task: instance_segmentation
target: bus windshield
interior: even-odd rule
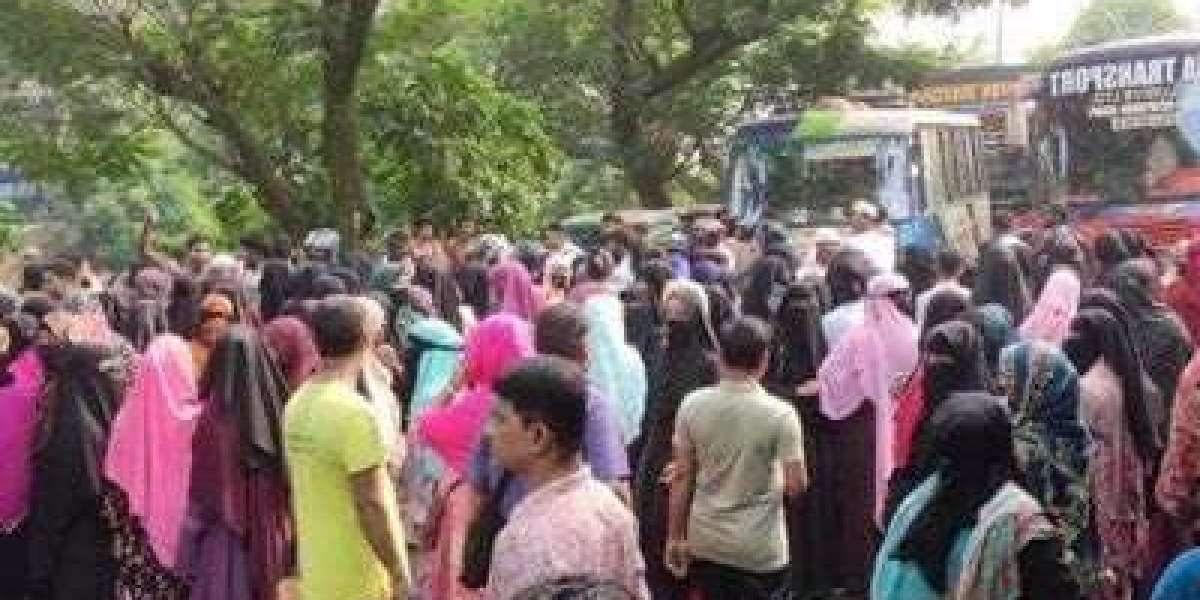
[[[905,186],[904,175],[908,173],[907,162],[884,151],[893,144],[884,143],[887,138],[871,137],[856,137],[807,141],[791,140],[766,147],[743,148],[735,158],[734,187],[734,212],[742,214],[765,210],[765,216],[797,226],[821,226],[842,224],[846,218],[846,208],[856,199],[882,199],[881,187]],[[901,178],[896,182],[888,181],[895,177]]]

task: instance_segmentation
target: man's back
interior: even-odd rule
[[[782,462],[803,461],[802,433],[797,415],[790,406],[768,395],[757,383],[726,381],[715,386],[697,391],[686,398],[679,412],[677,429],[695,451],[695,490],[688,528],[689,547],[696,558],[752,572],[768,572],[784,568],[788,561],[783,499],[784,494]]]
[[[301,388],[286,406],[284,422],[285,445],[296,520],[301,584],[305,598],[381,598],[389,588],[388,573],[373,551],[360,527],[351,486],[351,476],[385,463],[386,450],[378,423],[367,401],[347,386],[337,383],[311,382]],[[398,520],[398,509],[394,502],[388,509]]]

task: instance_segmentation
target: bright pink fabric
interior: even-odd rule
[[[918,366],[918,330],[912,320],[897,308],[889,294],[909,289],[907,281],[900,275],[887,274],[874,277],[868,285],[864,322],[850,330],[824,361],[818,372],[821,412],[829,419],[842,420],[852,416],[867,399],[875,404],[876,441],[876,507],[878,515],[881,508],[887,481],[892,471],[893,439],[893,396]]]
[[[1079,277],[1070,269],[1059,269],[1048,279],[1036,304],[1020,328],[1022,338],[1026,340],[1040,340],[1056,346],[1061,346],[1069,334],[1071,324],[1078,310],[1081,292],[1081,283]]]
[[[24,351],[10,366],[9,371],[13,378],[9,384],[0,388],[0,533],[14,531],[28,514],[31,480],[31,457],[37,420],[37,402],[43,382],[44,370],[39,354],[33,349]]]
[[[527,269],[519,262],[509,259],[498,264],[489,271],[488,277],[490,293],[494,301],[498,303],[499,312],[517,316],[531,322],[541,307],[541,300]]]
[[[516,362],[533,354],[533,346],[529,324],[520,318],[509,314],[497,314],[486,319],[469,332],[464,343],[464,382],[461,391],[445,406],[430,408],[418,418],[416,429],[418,434],[442,459],[454,472],[462,474],[481,434],[492,407],[493,397],[493,386],[503,373]]]
[[[158,559],[166,567],[176,567],[181,531],[187,511],[192,467],[192,442],[201,409],[189,345],[177,336],[167,335],[156,338],[138,360],[136,373],[123,403],[114,420],[104,468],[106,477],[123,490],[128,497],[131,514],[139,518]]]

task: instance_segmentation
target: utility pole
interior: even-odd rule
[[[1004,64],[1004,14],[1005,0],[995,0],[996,26],[996,64]]]

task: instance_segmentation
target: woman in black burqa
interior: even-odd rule
[[[836,538],[836,492],[832,478],[837,449],[830,434],[830,422],[821,415],[815,396],[801,394],[801,386],[815,379],[817,371],[827,352],[821,321],[823,310],[824,284],[819,280],[805,280],[787,287],[772,320],[775,326],[768,371],[764,379],[765,386],[771,394],[790,403],[799,414],[804,430],[805,456],[809,471],[810,487],[803,496],[790,502],[788,516],[793,590],[800,594],[825,593],[839,586],[832,575],[836,570],[834,554],[826,551],[829,540]]]
[[[47,384],[43,399],[39,438],[33,464],[33,483],[29,521],[29,598],[41,600],[113,599],[117,569],[112,536],[103,516],[104,494],[103,462],[112,422],[131,376],[133,353],[126,344],[72,341],[67,331],[46,331],[54,340],[42,349],[46,370]]]
[[[184,543],[190,555],[193,600],[270,600],[278,584],[290,572],[293,559],[281,430],[282,410],[288,394],[288,383],[260,336],[252,328],[236,325],[230,326],[215,345],[200,383],[200,394],[204,404],[194,437],[191,500],[198,524],[195,536]]]
[[[664,469],[670,460],[676,414],[685,396],[699,388],[715,384],[718,378],[716,361],[712,353],[715,348],[715,339],[709,316],[709,301],[703,287],[690,281],[674,281],[667,285],[663,304],[666,333],[665,343],[655,355],[648,358],[648,377],[650,387],[642,430],[645,442],[635,474],[634,489],[635,512],[640,519],[640,537],[647,568],[647,580],[654,598],[667,600],[685,597],[683,584],[667,571],[663,558],[665,548],[668,507],[667,487],[662,482]]]

